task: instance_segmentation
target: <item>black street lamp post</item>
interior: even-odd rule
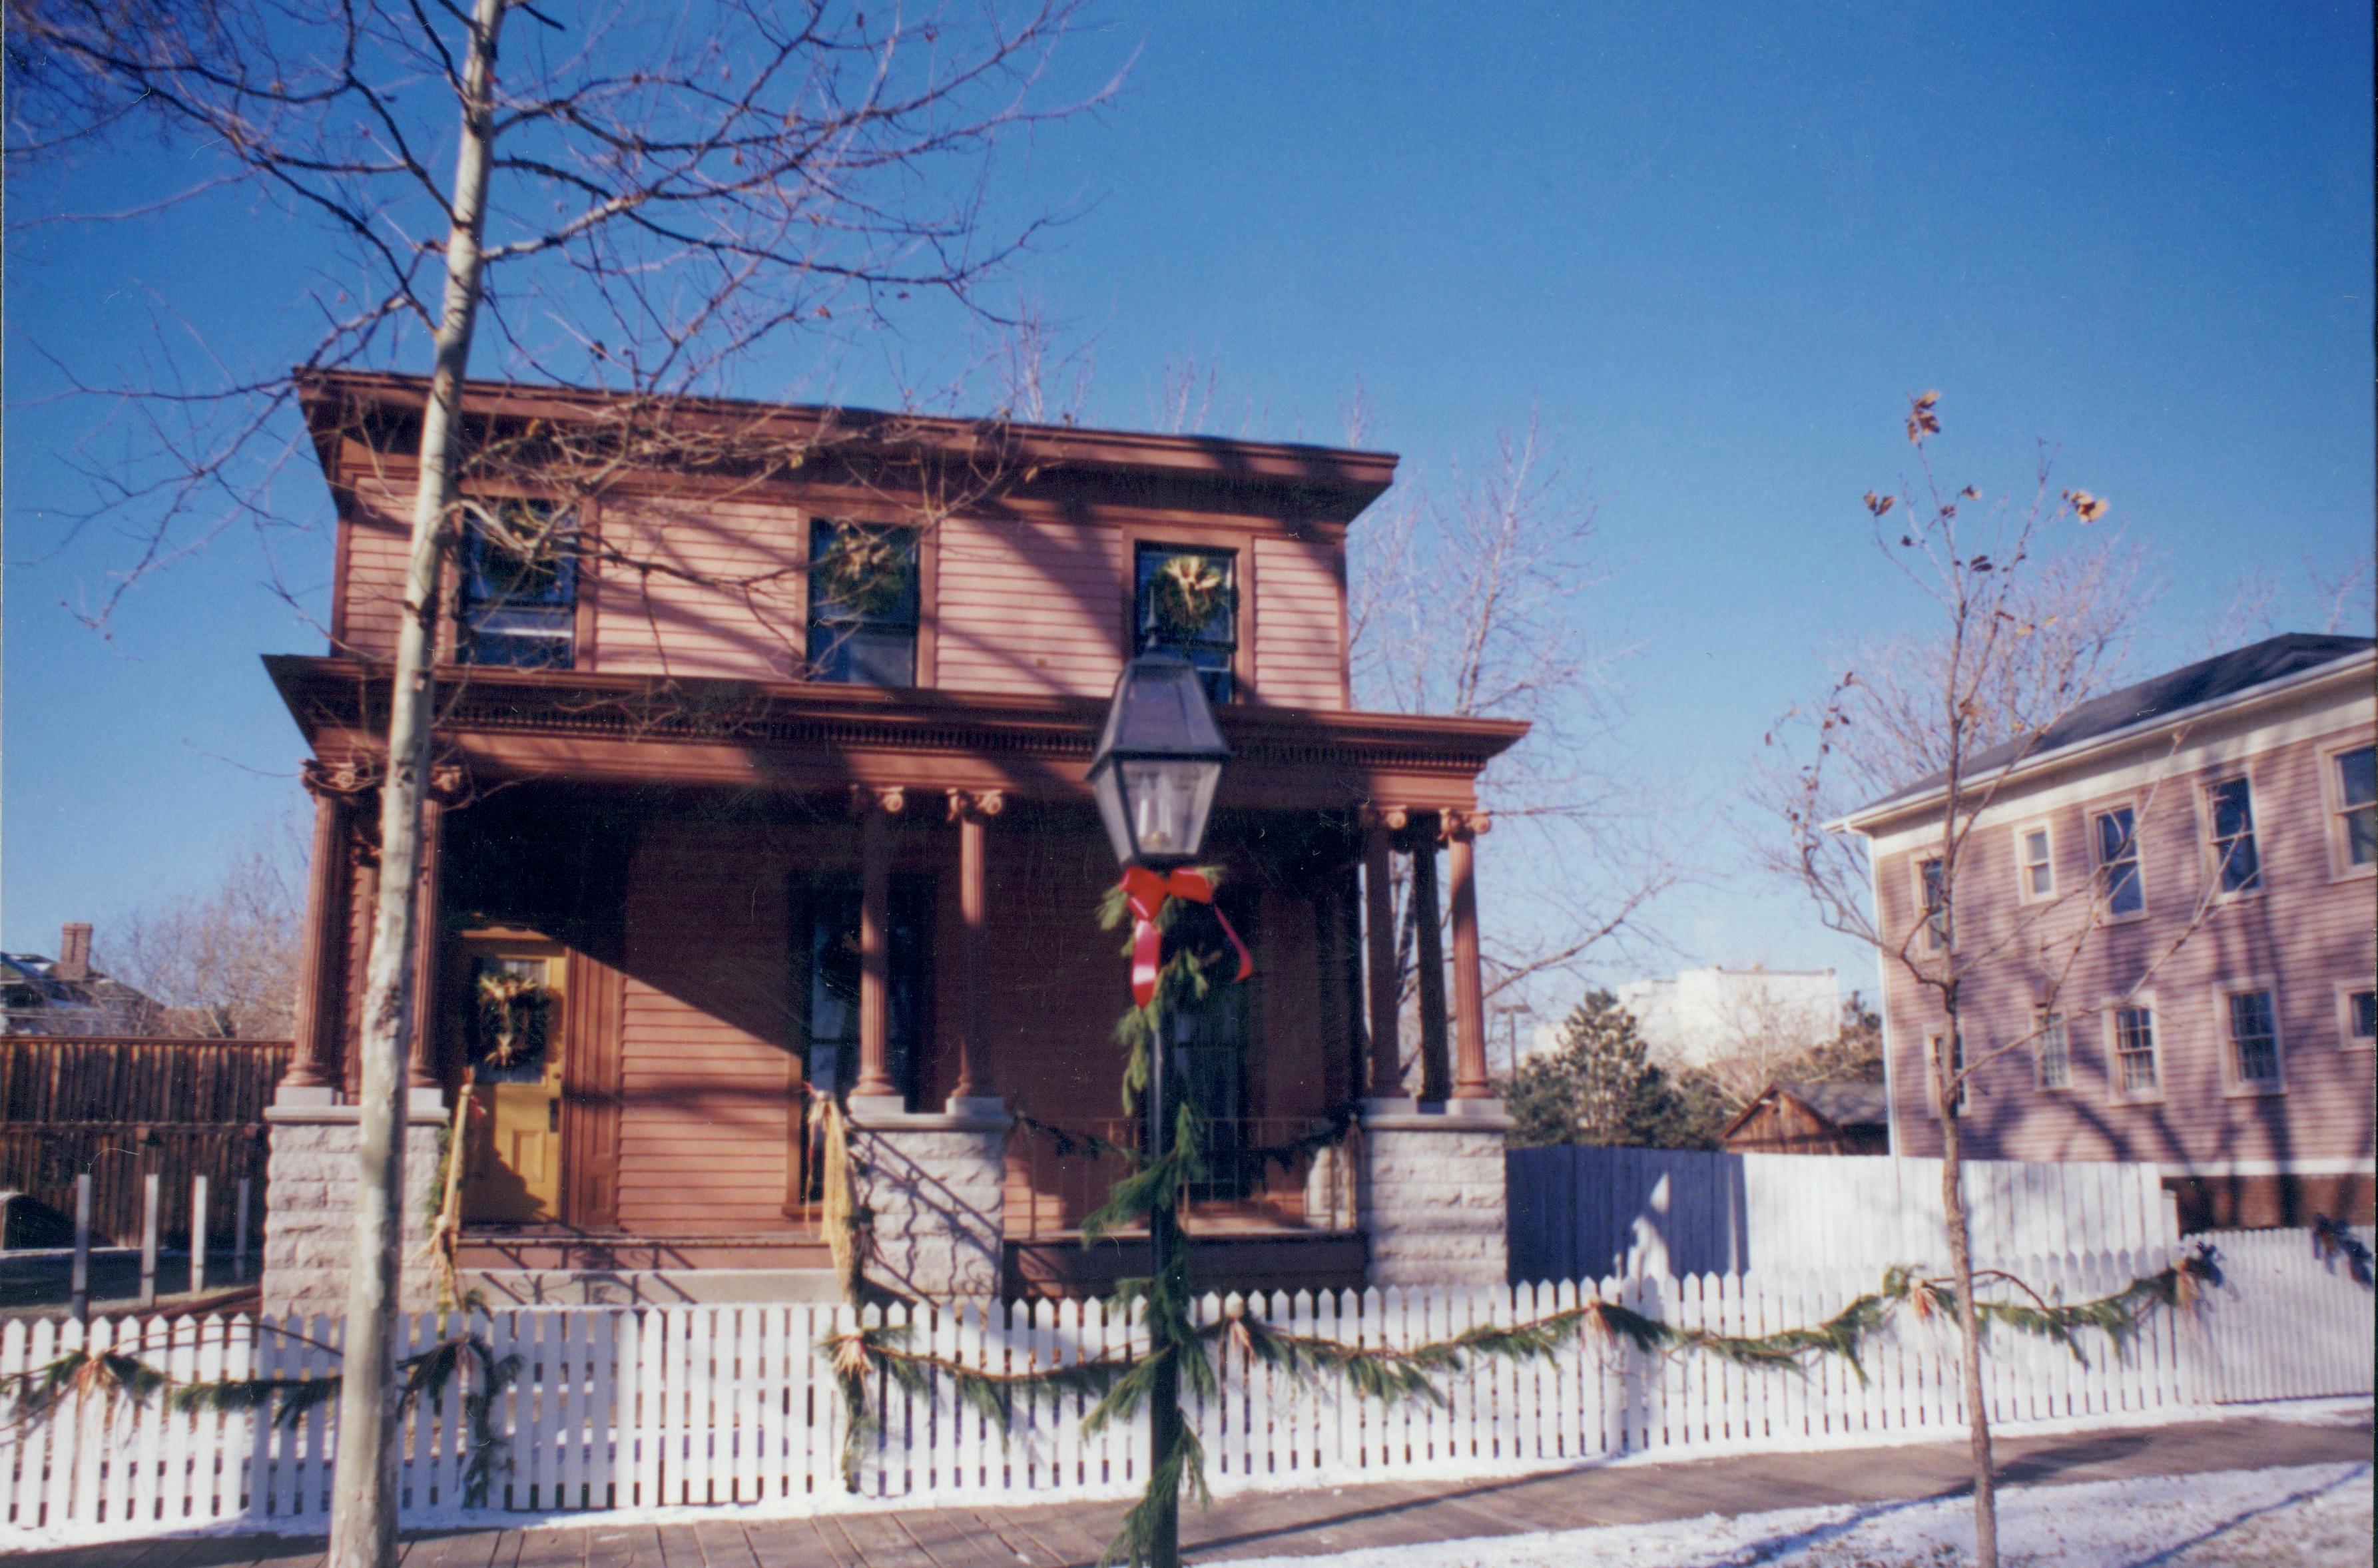
[[[1119,865],[1163,871],[1194,858],[1200,847],[1227,752],[1195,668],[1178,654],[1154,651],[1131,661],[1118,680],[1087,778]],[[1166,1056],[1159,989],[1152,1008],[1144,1145],[1152,1167],[1168,1154],[1171,1118],[1166,1097]],[[1188,1292],[1177,1214],[1169,1203],[1151,1204],[1148,1219],[1151,1275],[1166,1286],[1169,1299],[1186,1303]],[[1150,1387],[1150,1470],[1158,1472],[1180,1438],[1179,1365],[1170,1355],[1158,1367]],[[1155,1568],[1179,1568],[1177,1480],[1159,1501],[1150,1559]]]

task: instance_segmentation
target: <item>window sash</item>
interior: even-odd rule
[[[1951,933],[1949,902],[1946,896],[1944,861],[1936,857],[1924,860],[1919,864],[1918,878],[1924,922],[1928,945],[1935,951],[1947,948]]]
[[[2058,1013],[2047,1013],[2038,1020],[2038,1031],[2034,1043],[2038,1087],[2044,1089],[2060,1089],[2069,1087],[2071,1083],[2069,1034],[2064,1017]]]
[[[2348,993],[2348,1027],[2350,1037],[2357,1040],[2370,1040],[2378,1037],[2378,989],[2363,989]]]
[[[890,524],[851,524],[847,519],[812,519],[810,544],[810,587],[806,646],[807,678],[819,682],[902,688],[915,686],[921,592],[918,536],[914,529]],[[897,539],[907,566],[907,581],[898,599],[885,609],[870,613],[817,590],[818,567],[832,556],[841,528],[854,526],[872,537]]]
[[[2361,747],[2335,757],[2348,865],[2358,867],[2378,863],[2378,748]]]
[[[2220,889],[2225,892],[2253,891],[2260,886],[2259,861],[2256,848],[2250,782],[2244,779],[2231,779],[2213,785],[2209,794]]]
[[[1142,542],[1135,551],[1133,617],[1135,654],[1163,647],[1182,654],[1197,669],[1210,702],[1226,703],[1233,700],[1242,611],[1237,551]],[[1222,603],[1214,619],[1190,636],[1167,635],[1156,616],[1154,584],[1167,561],[1184,556],[1219,568],[1223,577]]]
[[[2130,807],[2121,807],[2097,815],[2096,819],[2101,880],[2108,913],[2119,916],[2139,913],[2144,906],[2134,814]]]
[[[2273,994],[2266,989],[2228,995],[2227,1008],[2233,1071],[2239,1083],[2261,1085],[2279,1083],[2281,1075]]]
[[[2044,827],[2023,831],[2021,836],[2024,892],[2034,898],[2050,896],[2053,892],[2053,869],[2052,843],[2049,831]]]
[[[2115,1013],[2117,1075],[2120,1091],[2123,1095],[2151,1094],[2159,1087],[2152,1010],[2142,1008],[2120,1008]]]
[[[566,542],[570,521],[558,502],[510,501],[496,503],[542,520],[551,547],[543,557],[530,557],[506,549],[479,524],[466,525],[462,537],[457,574],[455,658],[462,663],[526,668],[567,668],[573,663],[578,576],[576,557]]]

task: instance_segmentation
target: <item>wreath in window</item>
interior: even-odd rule
[[[1169,640],[1191,640],[1204,633],[1230,605],[1229,573],[1222,565],[1207,557],[1183,554],[1170,557],[1158,568],[1150,581],[1150,612],[1155,630]]]
[[[849,522],[835,522],[832,545],[813,567],[815,593],[867,619],[883,616],[895,609],[910,586],[915,567],[907,541],[889,530],[874,529]]]
[[[534,1060],[544,1052],[549,994],[546,986],[529,975],[492,969],[481,972],[476,980],[481,1025],[482,1063],[496,1070],[508,1069]]]

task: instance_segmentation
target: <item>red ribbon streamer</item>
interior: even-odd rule
[[[1212,886],[1202,874],[1184,868],[1163,874],[1136,865],[1126,868],[1121,885],[1134,917],[1132,991],[1136,1006],[1147,1007],[1155,997],[1160,963],[1161,938],[1156,921],[1168,896],[1213,907],[1215,915],[1238,957],[1237,981],[1245,981],[1253,973],[1252,955],[1224,914],[1215,904]]]

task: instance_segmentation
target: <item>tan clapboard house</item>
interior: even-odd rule
[[[1077,1231],[1119,1167],[1050,1129],[1128,1141],[1112,1029],[1129,997],[1120,937],[1094,918],[1116,870],[1083,779],[1111,688],[1128,657],[1161,643],[1197,664],[1231,749],[1207,855],[1227,871],[1220,904],[1254,950],[1256,977],[1174,1022],[1181,1071],[1206,1117],[1212,1173],[1189,1203],[1195,1271],[1212,1286],[1502,1277],[1501,1116],[1486,1083],[1472,865],[1479,772],[1524,725],[1355,711],[1347,669],[1346,537],[1395,473],[1387,453],[716,401],[669,405],[666,442],[622,434],[643,414],[596,392],[474,383],[464,403],[476,476],[438,627],[437,755],[412,1082],[413,1198],[426,1203],[439,1131],[463,1106],[462,1264],[498,1294],[534,1299],[668,1299],[814,1287],[826,1263],[820,1210],[826,1104],[856,1090],[871,1279],[907,1295],[1089,1291],[1135,1266],[1130,1240],[1086,1251]],[[342,1289],[359,995],[378,876],[372,841],[424,383],[348,373],[311,380],[303,403],[339,519],[330,648],[266,664],[305,741],[317,815],[299,1059],[275,1107],[270,1299],[324,1303]],[[1395,856],[1407,856],[1420,897],[1447,904],[1451,953],[1422,920],[1418,1097],[1396,1063],[1398,996],[1382,903]]]

